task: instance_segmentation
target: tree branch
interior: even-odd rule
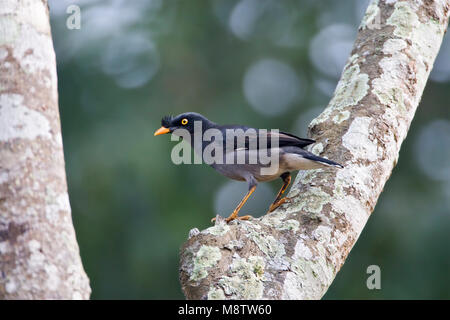
[[[293,198],[292,202],[261,218],[226,225],[221,222],[191,237],[181,249],[180,276],[183,291],[188,299],[319,299],[324,295],[357,239],[375,206],[377,200],[397,161],[401,144],[405,137],[418,105],[448,24],[450,0],[427,1],[373,0],[369,6],[360,27],[354,47],[331,101],[323,113],[310,124],[310,135],[318,142],[310,148],[316,154],[327,157],[345,165],[342,170],[317,170],[299,173],[288,196]]]
[[[71,212],[66,182],[65,169],[58,105],[56,64],[50,29],[47,1],[1,0],[0,9],[0,299],[88,299],[90,294],[89,281],[82,266],[71,218]]]

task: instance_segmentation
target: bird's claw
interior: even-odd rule
[[[232,216],[232,215],[227,218],[223,219],[223,217],[219,216],[219,215],[215,217],[211,219],[211,223],[217,222],[216,223],[216,224],[221,221],[225,221],[227,224],[232,221],[235,220],[241,220],[246,221],[254,218],[250,215],[240,216]],[[216,218],[219,217],[218,219]]]
[[[271,205],[269,209],[269,212],[272,212],[280,206],[286,202],[290,202],[291,200],[291,198],[285,197],[283,198],[282,198],[278,201],[272,204]]]
[[[228,223],[234,220],[241,220],[245,221],[249,220],[253,218],[251,215],[244,215],[246,216],[242,216],[232,217],[234,218],[230,217],[225,219],[226,222]]]

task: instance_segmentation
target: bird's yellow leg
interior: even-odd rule
[[[269,208],[269,212],[271,212],[287,201],[286,197],[282,198],[281,198],[284,193],[288,187],[291,181],[291,176],[289,173],[283,177],[284,184],[283,185],[279,191],[276,198]]]
[[[256,189],[256,185],[250,188],[250,189],[238,205],[230,215],[230,216],[225,219],[226,222],[228,223],[236,219],[243,220],[248,220],[253,217],[249,215],[239,217],[238,214],[240,210],[246,202],[250,196],[255,190]],[[216,218],[214,218],[210,221],[213,222],[214,222]]]

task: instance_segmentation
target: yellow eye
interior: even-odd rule
[[[188,121],[185,117],[184,119],[182,119],[181,123],[183,124],[181,125],[185,125],[189,122]]]

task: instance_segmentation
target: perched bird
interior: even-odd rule
[[[190,135],[179,135],[187,139],[196,152],[201,155],[202,159],[206,158],[205,151],[214,150],[211,154],[217,161],[208,164],[221,174],[229,178],[240,181],[246,181],[248,185],[248,192],[226,220],[226,223],[236,219],[246,220],[252,216],[238,216],[239,211],[256,188],[258,182],[272,181],[279,177],[283,180],[283,184],[269,210],[270,213],[286,201],[282,196],[291,182],[290,172],[300,170],[307,170],[328,167],[342,168],[342,165],[335,162],[315,155],[303,149],[316,141],[309,139],[303,139],[289,133],[257,129],[239,125],[218,125],[200,114],[192,112],[187,112],[174,117],[165,116],[161,121],[162,127],[155,132],[155,136],[168,133],[177,134],[177,129],[183,129]],[[201,139],[200,147],[195,147],[194,135],[199,134],[202,138],[209,129],[210,134],[208,139]],[[270,161],[263,160],[262,155],[268,157]],[[256,162],[250,160],[256,158]]]

